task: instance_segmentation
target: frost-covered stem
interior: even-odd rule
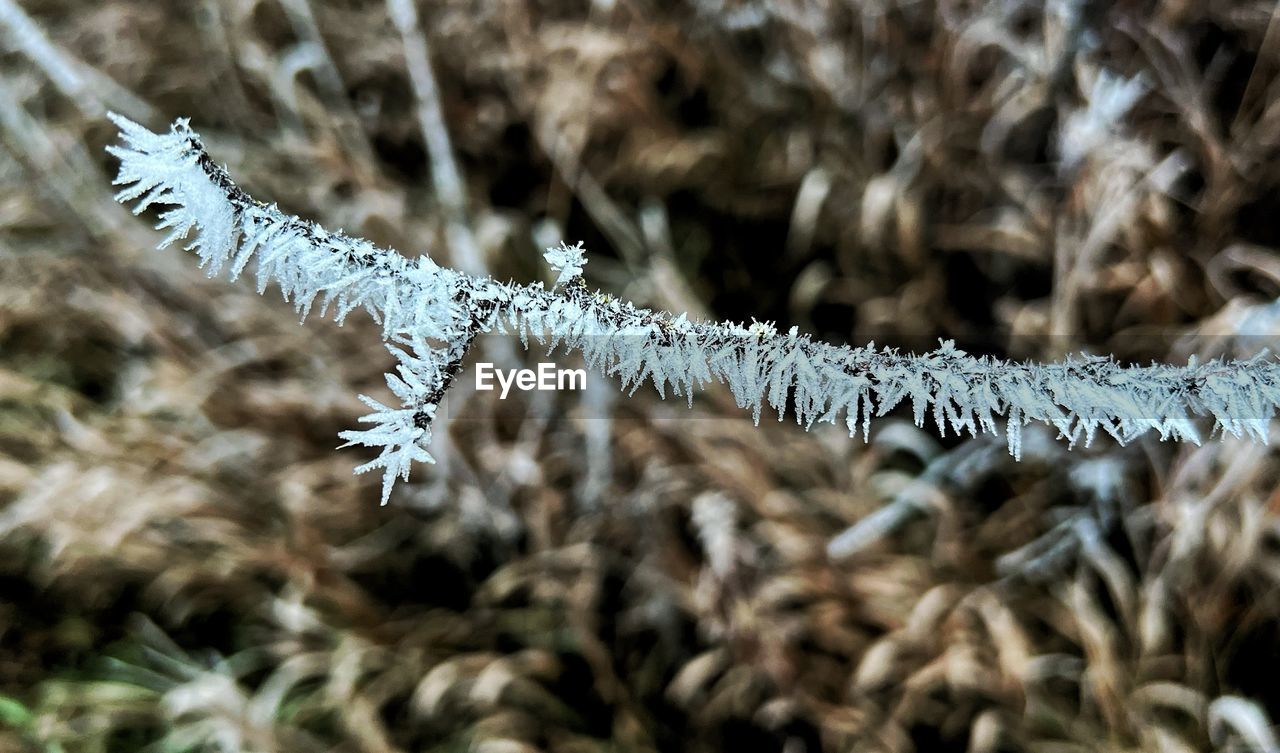
[[[406,65],[418,104],[417,118],[428,152],[430,172],[436,197],[443,211],[446,237],[450,252],[450,261],[465,273],[476,276],[488,276],[489,270],[468,218],[465,183],[457,163],[444,117],[439,87],[431,64],[429,43],[421,29],[414,0],[387,0],[388,12],[402,39]],[[517,354],[507,341],[490,341],[482,343],[488,358],[508,366],[515,363]]]
[[[479,325],[483,318],[476,318],[459,341],[452,344],[448,348],[441,379],[431,392],[423,396],[422,405],[437,405],[441,402],[463,367],[465,359],[481,329]]]
[[[384,502],[395,479],[407,477],[411,461],[429,461],[430,419],[456,362],[456,346],[486,331],[517,332],[527,348],[530,340],[581,352],[588,365],[619,378],[631,392],[650,379],[659,391],[688,395],[712,382],[726,383],[740,406],[751,409],[757,422],[766,403],[782,416],[788,407],[802,426],[843,417],[850,434],[867,433],[871,416],[885,414],[909,396],[918,426],[930,411],[940,430],[999,433],[999,415],[1012,455],[1021,455],[1021,429],[1032,420],[1048,423],[1071,443],[1091,441],[1100,428],[1123,443],[1153,428],[1164,438],[1199,441],[1195,416],[1213,417],[1215,430],[1267,440],[1268,423],[1280,402],[1280,364],[1269,358],[1170,365],[1124,366],[1111,357],[1071,357],[1053,364],[1018,363],[968,355],[950,343],[920,355],[818,342],[794,328],[783,334],[768,323],[703,322],[641,308],[586,288],[580,275],[585,260],[580,246],[551,248],[546,257],[561,273],[556,285],[506,283],[437,266],[428,256],[413,259],[285,214],[246,195],[210,157],[185,121],[177,121],[168,134],[158,135],[115,115],[125,143],[109,150],[121,160],[118,200],[137,203],[135,212],[157,203],[172,207],[161,214],[161,226],[173,230],[161,246],[199,232],[190,245],[211,275],[228,265],[234,279],[256,253],[259,290],[274,281],[305,317],[319,295],[322,313],[333,307],[336,320],[361,307],[379,320],[399,364],[387,383],[405,407],[393,409],[363,397],[376,412],[362,419],[375,427],[342,435],[351,443],[383,448],[381,456],[361,469],[384,468]]]

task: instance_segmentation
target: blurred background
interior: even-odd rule
[[[644,387],[631,399],[607,389],[502,402],[458,386],[468,414],[432,445],[440,459],[379,507],[379,478],[350,474],[370,453],[334,449],[392,363],[368,317],[302,326],[276,292],[206,278],[181,250],[151,251],[160,236],[113,201],[112,109],[157,130],[185,116],[252,196],[386,246],[501,279],[550,279],[539,252],[562,239],[586,242],[588,284],[642,305],[720,319],[777,321],[835,342],[926,349],[947,337],[971,352],[1042,361],[1080,350],[1138,361],[1253,355],[1280,323],[1280,29],[1272,2],[898,0],[446,0],[0,0],[0,752],[353,751],[786,751],[949,752],[1274,750],[1280,709],[1280,461],[1267,446],[1229,439],[1196,445],[1097,442],[1069,451],[1048,432],[1031,432],[1016,464],[999,438],[944,438],[898,411],[873,423],[868,443],[838,428],[751,421],[714,389],[691,410]],[[511,343],[488,340],[489,361],[515,358]]]

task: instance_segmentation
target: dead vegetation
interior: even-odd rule
[[[375,479],[349,475],[358,453],[332,451],[389,364],[366,321],[298,327],[288,308],[245,287],[207,281],[176,253],[148,254],[156,238],[111,201],[108,108],[155,126],[186,114],[245,187],[289,210],[389,245],[527,280],[539,276],[537,248],[564,237],[587,242],[592,284],[645,305],[797,325],[829,340],[924,347],[945,336],[971,351],[1042,359],[1080,348],[1136,360],[1256,353],[1275,331],[1280,45],[1274,6],[1262,3],[930,2],[457,2],[416,5],[448,139],[418,106],[432,81],[410,75],[405,30],[380,2],[282,0],[0,2],[0,749],[22,751],[780,750],[785,751],[1167,751],[1276,749],[1280,546],[1275,452],[1239,441],[1067,451],[1048,436],[1027,436],[1024,462],[1012,463],[999,440],[938,438],[897,416],[879,421],[867,446],[834,432],[750,424],[714,395],[689,414],[649,396],[517,408],[470,396],[471,415],[440,440],[442,466],[380,509]],[[461,202],[438,172],[450,153],[463,188]]]

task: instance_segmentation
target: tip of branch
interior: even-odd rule
[[[559,275],[553,286],[558,287],[582,277],[583,267],[587,262],[583,245],[581,241],[571,246],[562,241],[557,247],[549,247],[545,250],[544,257],[552,269],[559,272]]]

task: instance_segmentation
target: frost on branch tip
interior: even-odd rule
[[[918,426],[931,417],[939,431],[1005,433],[1011,454],[1020,456],[1021,429],[1033,420],[1054,426],[1066,442],[1089,444],[1100,430],[1123,443],[1154,429],[1162,439],[1200,441],[1199,418],[1212,419],[1212,431],[1265,440],[1280,398],[1280,366],[1271,356],[1170,365],[1124,366],[1111,357],[1075,356],[1053,364],[1019,363],[969,355],[948,342],[925,354],[903,354],[893,349],[840,346],[817,341],[793,328],[782,334],[770,323],[703,322],[639,308],[611,296],[590,293],[580,280],[585,257],[580,243],[547,249],[546,260],[560,273],[555,285],[505,283],[441,267],[425,256],[413,259],[291,216],[247,196],[211,158],[185,120],[177,121],[166,134],[157,134],[115,115],[123,145],[108,148],[120,161],[118,200],[134,203],[136,212],[161,204],[160,226],[171,231],[161,246],[185,239],[210,275],[225,269],[236,278],[254,257],[258,291],[274,283],[304,318],[314,308],[339,320],[361,308],[379,322],[398,364],[386,381],[399,407],[362,397],[374,412],[360,420],[370,427],[341,434],[347,444],[374,447],[381,454],[357,470],[383,469],[383,503],[398,479],[406,479],[413,461],[431,462],[427,449],[437,408],[475,337],[486,332],[513,333],[527,348],[532,341],[581,353],[590,367],[616,378],[630,391],[649,381],[660,392],[688,396],[716,381],[727,386],[737,403],[758,421],[765,405],[805,426],[842,420],[851,435],[867,434],[870,420],[909,400]]]
[[[359,399],[375,411],[360,418],[360,422],[374,424],[373,428],[340,432],[340,438],[347,440],[340,448],[359,445],[381,449],[380,456],[354,469],[357,474],[380,468],[384,469],[381,503],[386,505],[396,478],[407,482],[413,461],[435,463],[434,459],[426,450],[431,438],[431,424],[438,406],[437,394],[441,391],[445,376],[434,359],[419,357],[400,348],[388,345],[388,350],[397,358],[397,374],[387,373],[385,377],[388,387],[401,402],[402,408],[391,408],[365,395]],[[414,346],[415,352],[431,352],[420,339]]]
[[[553,287],[560,287],[583,275],[583,267],[587,262],[581,241],[570,247],[562,240],[558,247],[550,247],[545,250],[544,257],[550,266],[559,272],[559,275]]]

